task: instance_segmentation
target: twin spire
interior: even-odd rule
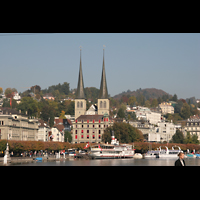
[[[108,99],[108,93],[106,79],[105,69],[104,56],[104,48],[103,51],[103,59],[102,74],[100,88],[99,97],[97,98],[102,99]],[[76,99],[86,99],[84,90],[83,75],[82,71],[81,54],[81,48],[80,50],[80,64],[79,75],[77,89],[76,95]]]

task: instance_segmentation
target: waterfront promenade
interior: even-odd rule
[[[10,157],[11,162],[8,161],[8,165],[15,163],[31,163],[37,160],[35,160],[36,158],[36,156],[32,157],[26,156],[28,157]],[[64,158],[61,154],[60,158],[56,158],[56,155],[52,155],[47,157],[45,156],[43,156],[41,157],[43,161],[54,161],[63,160]],[[5,165],[3,164],[4,158],[4,157],[1,157],[0,160],[0,166]],[[69,158],[68,157],[67,155],[65,159]]]

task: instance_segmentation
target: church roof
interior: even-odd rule
[[[108,99],[108,93],[106,79],[105,67],[104,58],[104,49],[103,51],[103,60],[102,73],[101,82],[100,86],[99,99]]]
[[[102,119],[103,117],[103,115],[82,115],[77,118],[78,121],[81,120],[79,121],[83,120],[84,121],[89,120],[93,120],[97,121]]]
[[[79,75],[77,89],[76,93],[76,97],[74,98],[79,99],[86,99],[85,96],[84,88],[83,75],[82,70],[81,55],[81,49],[80,52],[80,64]]]

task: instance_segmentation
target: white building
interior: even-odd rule
[[[149,108],[145,107],[142,107],[138,106],[136,112],[135,110],[136,117],[138,120],[142,120],[142,119],[149,122],[151,124],[155,124],[157,125],[159,121],[160,123],[161,119],[161,113],[156,112],[152,112]]]
[[[159,126],[154,128],[156,128],[156,133],[159,133],[160,135],[160,139],[162,143],[164,141],[169,142],[172,138],[172,136],[176,133],[176,129],[175,125],[171,122],[172,123],[164,122],[159,122],[158,125]]]
[[[52,127],[51,129],[52,135],[52,141],[60,142],[64,142],[64,126],[62,125],[57,125],[56,127]],[[61,128],[60,130],[59,126],[63,126],[62,130]]]
[[[45,124],[43,120],[38,120],[38,129],[39,127],[38,132],[38,141],[49,141],[48,136],[48,134],[50,130],[49,126],[47,126],[46,122]]]
[[[21,100],[21,96],[17,93],[19,92],[14,92],[13,100],[14,98],[16,101]]]

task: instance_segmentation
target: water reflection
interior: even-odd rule
[[[50,161],[44,162],[40,162],[24,163],[12,164],[10,165],[27,166],[174,166],[174,163],[176,159],[172,158],[165,159],[159,158],[160,159],[152,158],[148,158],[146,159],[100,159],[95,160],[75,159],[68,159],[59,161],[55,161],[51,162]],[[198,158],[188,158],[184,159],[187,166],[200,166],[200,159]]]

